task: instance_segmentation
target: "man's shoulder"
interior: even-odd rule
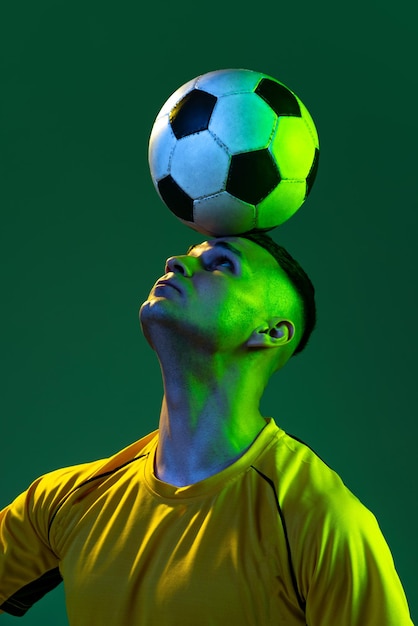
[[[153,431],[109,457],[100,461],[94,462],[90,465],[94,466],[93,478],[97,475],[109,474],[128,465],[137,459],[147,455],[157,436],[158,431]]]
[[[333,514],[340,516],[343,514],[349,517],[359,515],[360,510],[367,511],[364,506],[345,484],[340,475],[323,460],[315,450],[301,439],[278,428],[277,435],[265,452],[258,460],[256,467],[268,477],[275,486],[280,503],[289,510],[294,509],[307,515],[321,516]]]
[[[75,465],[60,468],[44,474],[32,483],[27,493],[38,505],[52,507],[66,498],[68,494],[84,485],[123,469],[139,458],[147,455],[149,447],[156,435],[156,430],[112,455],[104,458]]]
[[[350,547],[375,544],[377,550],[383,550],[381,534],[375,516],[346,485],[338,473],[334,470],[308,445],[298,438],[281,431],[253,466],[270,480],[270,485],[274,487],[278,507],[282,515],[282,520],[286,525],[289,540],[295,552],[295,558],[299,563],[309,560],[307,555],[321,554],[325,545],[333,546],[332,550],[343,553]],[[304,546],[303,552],[299,553],[299,546]]]

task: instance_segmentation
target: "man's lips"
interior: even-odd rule
[[[155,287],[164,286],[168,286],[173,288],[180,293],[182,293],[181,287],[179,285],[175,280],[171,279],[163,280],[165,279],[161,280],[160,280],[156,283]]]

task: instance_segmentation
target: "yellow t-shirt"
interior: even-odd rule
[[[40,597],[63,579],[70,626],[323,626],[412,626],[406,599],[389,550],[373,515],[352,495],[339,478],[310,448],[286,434],[271,418],[254,443],[240,459],[216,475],[192,485],[179,488],[158,480],[153,472],[158,430],[108,459],[58,470],[40,478],[0,514],[0,610],[21,616]]]

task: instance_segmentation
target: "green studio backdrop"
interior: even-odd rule
[[[415,618],[418,614],[416,579],[418,517],[416,492],[417,390],[416,380],[417,252],[416,147],[418,143],[416,49],[417,36],[412,1],[392,5],[356,0],[348,5],[309,2],[287,3],[214,2],[205,6],[186,1],[175,6],[165,1],[144,6],[137,2],[6,2],[1,10],[0,227],[2,292],[1,319],[1,477],[0,506],[4,506],[38,476],[55,468],[106,457],[157,427],[162,390],[158,363],[139,331],[137,312],[168,256],[184,251],[190,243],[205,239],[179,223],[163,206],[152,186],[147,165],[147,142],[154,118],[169,94],[192,77],[217,68],[244,67],[271,74],[296,91],[316,120],[321,142],[320,172],[308,201],[291,220],[271,234],[304,265],[316,286],[319,314],[318,327],[306,352],[295,359],[271,382],[263,402],[263,413],[274,417],[280,426],[308,442],[342,477],[345,482],[376,515],[391,548]],[[63,590],[59,588],[34,607],[21,621],[28,625],[66,626]],[[4,624],[16,623],[15,618],[3,615]]]

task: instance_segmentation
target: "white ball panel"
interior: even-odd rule
[[[207,231],[202,227],[192,222],[179,218],[182,223],[196,231],[207,236],[212,237],[214,233]]]
[[[235,93],[252,92],[256,87],[261,79],[264,75],[260,73],[249,70],[241,69],[227,69],[223,70],[210,72],[198,78],[197,83],[197,87],[210,93],[216,96],[226,95]]]
[[[225,191],[221,193],[194,202],[194,216],[195,228],[206,234],[215,236],[240,234],[248,231],[254,228],[255,224],[255,207],[236,198]]]
[[[171,156],[174,150],[177,141],[169,123],[168,114],[166,116],[156,121],[153,127],[149,143],[149,151],[148,156],[151,175],[154,181],[158,181],[169,174]]]
[[[224,189],[229,166],[229,156],[207,130],[183,138],[177,141],[171,163],[171,174],[174,179],[185,192],[194,199],[219,192]]]
[[[257,207],[257,222],[256,227],[262,229],[268,229],[273,228],[281,224],[291,217],[300,207],[303,203],[306,195],[306,181],[296,181],[282,180],[279,184]]]
[[[274,157],[279,168],[280,174],[283,179],[302,179],[307,177],[311,168],[314,158],[315,148],[311,134],[302,118],[282,116],[278,119],[277,128],[270,149]]]
[[[246,93],[221,97],[216,104],[209,125],[209,130],[215,134],[227,147],[231,153],[243,152],[262,149],[268,146],[274,130],[277,119],[276,115],[267,103],[254,93]]]

